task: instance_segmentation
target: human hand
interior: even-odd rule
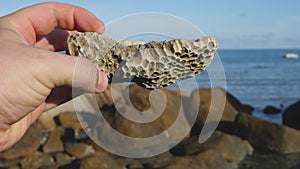
[[[43,3],[22,9],[12,14],[0,18],[0,120],[0,152],[8,148],[18,141],[24,134],[29,127],[38,117],[40,113],[66,101],[72,98],[72,90],[71,86],[90,92],[94,92],[94,88],[98,92],[104,91],[107,86],[107,78],[104,73],[100,71],[89,61],[85,59],[56,53],[54,51],[64,50],[66,39],[73,30],[78,31],[92,31],[102,33],[105,25],[89,12],[84,9],[75,6],[59,3]],[[80,76],[80,80],[73,81],[73,74],[75,67],[80,61],[81,71],[84,76]]]

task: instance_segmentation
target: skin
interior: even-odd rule
[[[61,54],[54,52],[64,50],[67,36],[76,31],[86,31],[103,33],[104,29],[103,23],[92,14],[83,8],[60,3],[43,3],[22,9],[11,14],[0,18],[0,104],[0,152],[10,147],[14,144],[22,137],[29,127],[38,117],[43,112],[71,99],[72,97],[72,87],[88,92],[101,92],[105,90],[107,86],[107,79],[104,73],[100,71],[89,61],[85,59]],[[76,74],[76,81],[73,80],[74,70],[79,63],[81,74]]]

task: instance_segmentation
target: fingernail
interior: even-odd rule
[[[103,27],[99,29],[96,31],[98,34],[103,34],[105,30],[105,28]]]
[[[96,32],[100,34],[103,34],[105,30],[105,26],[103,25],[100,26],[100,27]]]
[[[108,85],[108,81],[107,77],[105,73],[101,71],[98,71],[98,79],[96,88],[96,92],[98,93],[102,92],[106,89]]]

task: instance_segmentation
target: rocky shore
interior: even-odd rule
[[[125,158],[109,153],[97,145],[93,140],[88,137],[79,121],[76,113],[71,109],[59,108],[43,114],[36,123],[32,125],[24,137],[12,147],[4,152],[0,153],[0,168],[19,169],[125,169],[224,169],[267,169],[271,168],[282,169],[295,169],[300,168],[300,101],[285,110],[283,114],[283,125],[277,124],[262,120],[251,115],[252,107],[241,103],[231,94],[219,88],[201,88],[190,93],[177,90],[160,89],[167,98],[166,106],[162,114],[156,119],[148,124],[134,123],[123,117],[116,108],[113,100],[118,100],[124,105],[123,109],[127,109],[126,105],[129,101],[137,110],[144,111],[152,107],[148,99],[150,91],[132,84],[129,91],[129,100],[117,98],[112,99],[110,88],[103,93],[96,96],[98,106],[106,120],[114,129],[127,136],[142,138],[159,134],[168,129],[173,123],[180,111],[184,111],[187,117],[191,111],[196,109],[198,113],[196,121],[191,130],[180,143],[163,154],[146,158]],[[209,113],[221,114],[221,121],[210,120],[209,123],[218,123],[217,128],[208,140],[200,144],[198,138],[201,130],[207,122],[206,120]],[[212,91],[220,98],[226,99],[224,111],[222,105],[212,104]],[[97,115],[86,110],[81,113],[95,119],[95,126],[101,127],[101,122],[97,121]],[[120,144],[122,140],[117,140],[112,144]],[[137,146],[131,151],[136,151],[142,148]],[[169,136],[175,138],[179,137],[176,133]],[[153,104],[159,104],[160,100],[156,99]],[[182,121],[182,125],[189,124]],[[198,94],[201,99],[197,98]]]

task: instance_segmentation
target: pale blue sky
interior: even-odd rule
[[[194,24],[206,34],[215,36],[218,39],[220,48],[239,48],[300,48],[300,0],[254,0],[250,1],[234,0],[204,1],[200,0],[188,1],[155,0],[147,1],[138,0],[100,1],[78,1],[64,0],[58,2],[65,2],[81,6],[89,10],[106,23],[108,23],[123,16],[139,12],[162,12],[167,13],[181,17],[189,21]],[[2,1],[0,8],[0,16],[4,15],[23,7],[44,1],[33,0],[19,1]]]

